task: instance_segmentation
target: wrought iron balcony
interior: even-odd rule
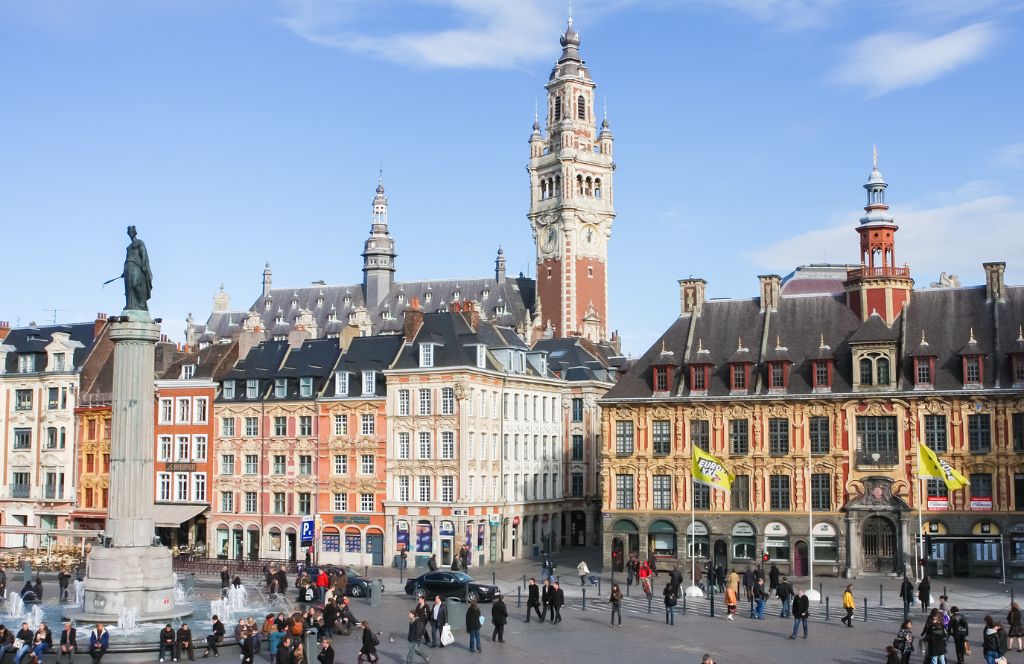
[[[10,484],[10,498],[29,498],[31,493],[31,485],[27,484]]]

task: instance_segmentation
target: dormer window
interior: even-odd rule
[[[740,364],[735,364],[731,366],[731,389],[736,390],[743,390],[747,389],[746,365]]]
[[[285,317],[283,313],[279,312],[275,319],[275,323],[278,324],[284,324],[285,322]]]
[[[886,386],[890,384],[890,369],[889,360],[883,357],[877,359],[876,362],[877,384],[881,386]]]
[[[362,396],[370,396],[375,394],[376,390],[376,371],[368,370],[362,372]]]
[[[194,364],[187,364],[182,366],[182,372],[181,376],[183,380],[190,380],[194,376],[196,368]]]
[[[268,298],[265,302],[264,306],[265,310],[269,311],[271,308],[272,304],[272,300]]]
[[[869,386],[873,384],[873,380],[874,370],[872,361],[868,358],[862,358],[859,363],[860,373],[860,384],[863,385]]]
[[[430,303],[432,299],[432,293],[428,290],[425,294],[424,299],[426,303]]]
[[[815,360],[812,364],[813,378],[813,389],[830,389],[831,385],[831,369],[829,360]]]
[[[352,300],[350,295],[346,294],[343,300],[343,304],[346,306],[350,305]]]
[[[704,365],[691,367],[691,391],[707,391],[708,373],[708,367]]]
[[[323,307],[324,301],[323,297],[318,297],[316,301],[316,307],[321,309],[322,305]]]
[[[349,390],[349,373],[347,372],[340,371],[335,373],[335,392],[336,396],[348,396]]]
[[[452,297],[453,301],[458,301],[460,298],[461,293],[457,288],[453,293]]]
[[[300,380],[300,397],[307,398],[311,397],[313,393],[313,377],[302,377]]]
[[[710,373],[713,366],[710,352],[702,346],[702,340],[698,338],[698,348],[693,359],[690,363],[689,367],[690,389],[691,393],[700,394],[706,394],[710,381]]]
[[[487,354],[487,347],[484,345],[476,345],[476,364],[477,368],[487,368],[487,362],[486,364]]]
[[[235,398],[235,381],[231,380],[225,380],[223,384],[222,391],[223,398],[230,400]]]
[[[783,389],[786,387],[785,382],[785,373],[783,363],[779,362],[773,362],[769,364],[769,385],[770,389]]]
[[[66,370],[65,366],[66,354],[62,352],[55,352],[52,356],[53,360],[52,365],[52,371],[57,372],[62,372]]]
[[[274,398],[285,398],[287,395],[287,383],[286,379],[282,378],[276,378],[274,382]]]
[[[258,398],[258,379],[247,379],[246,384],[246,399],[254,400]]]
[[[973,327],[970,332],[970,337],[967,343],[959,352],[962,362],[962,374],[964,387],[982,387],[984,380],[984,367],[983,360],[985,355],[980,346],[974,337]]]
[[[421,343],[420,345],[419,364],[420,368],[430,368],[434,366],[434,343]]]
[[[489,295],[489,291],[488,289],[484,289],[482,293],[482,299],[485,300],[487,299]]]
[[[403,303],[405,299],[404,293],[399,293],[397,296],[397,302],[399,303]]]
[[[929,386],[933,384],[931,362],[929,358],[915,358],[915,381],[917,386]]]
[[[18,356],[18,373],[31,373],[35,371],[35,356],[31,354],[23,354]]]
[[[964,357],[964,380],[965,384],[981,384],[981,364],[979,356]]]
[[[663,365],[653,367],[653,384],[655,392],[666,392],[670,390],[671,370],[670,366]]]

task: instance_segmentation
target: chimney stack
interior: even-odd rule
[[[705,295],[707,282],[705,280],[696,278],[678,280],[680,288],[680,315],[691,313],[699,316],[702,310],[702,306],[705,300]]]
[[[986,298],[988,302],[1001,302],[1005,300],[1005,284],[1004,277],[1006,262],[987,262],[983,264],[986,275]]]
[[[781,277],[778,275],[759,275],[760,287],[760,310],[762,313],[766,311],[776,312],[778,309],[781,287]]]
[[[10,323],[7,321],[0,321],[0,342],[2,342],[9,334],[11,330]]]
[[[97,313],[96,318],[94,324],[94,339],[99,336],[103,328],[107,322],[107,314],[103,313]]]
[[[415,338],[423,324],[423,312],[418,297],[412,297],[404,314],[403,334],[407,343],[411,343]]]

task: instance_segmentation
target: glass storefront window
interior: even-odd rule
[[[790,558],[790,542],[788,536],[777,536],[775,537],[766,537],[765,542],[765,548],[769,556],[769,560],[774,561],[788,561]]]
[[[754,528],[750,523],[744,522],[737,522],[733,528],[732,533],[732,558],[737,559],[752,560],[757,557],[756,542],[756,532]]]
[[[824,537],[818,536],[814,538],[814,562],[837,562],[839,555],[839,547],[838,538],[834,537]]]

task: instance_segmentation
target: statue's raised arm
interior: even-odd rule
[[[133,310],[148,311],[148,301],[151,297],[152,287],[152,275],[147,250],[144,243],[138,238],[135,226],[129,226],[127,230],[131,242],[126,249],[126,255],[123,273],[125,292],[125,310]]]

